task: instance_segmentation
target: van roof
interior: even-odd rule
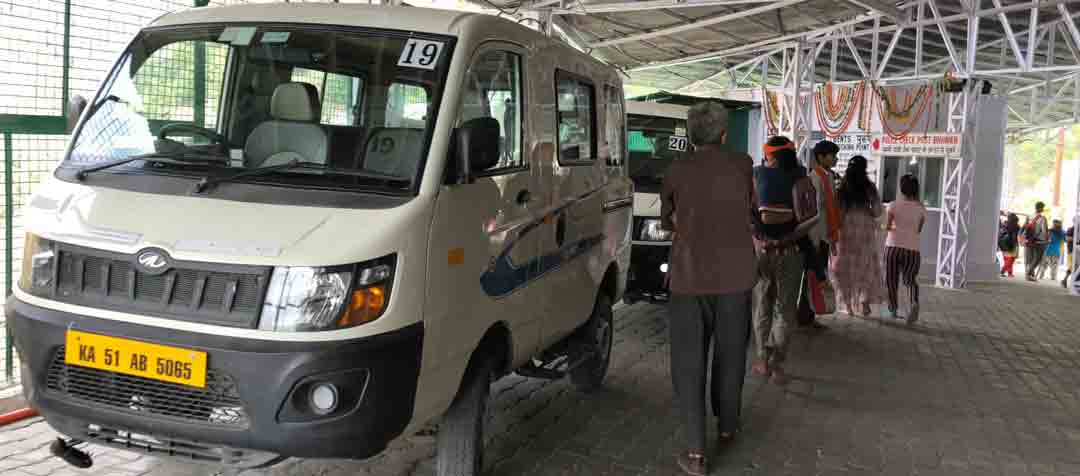
[[[465,17],[479,15],[475,13],[414,7],[402,7],[371,5],[315,3],[268,3],[213,7],[193,8],[164,15],[153,22],[151,27],[205,23],[248,22],[274,22],[325,25],[354,26],[411,31],[438,34],[451,34],[455,24]]]

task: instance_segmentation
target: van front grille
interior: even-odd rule
[[[228,374],[212,368],[208,369],[204,389],[67,364],[64,360],[65,347],[61,346],[55,354],[46,378],[46,388],[69,399],[133,413],[173,418],[191,422],[232,427],[247,427],[248,419],[234,381]]]
[[[69,303],[126,312],[133,312],[161,317],[235,327],[252,328],[256,326],[270,272],[270,267],[227,265],[192,262],[175,262],[167,272],[155,275],[141,272],[135,264],[135,255],[117,254],[60,244],[58,251],[56,300]]]

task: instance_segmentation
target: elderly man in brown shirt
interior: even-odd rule
[[[709,343],[713,343],[711,400],[722,438],[731,438],[738,429],[745,361],[751,325],[751,304],[756,275],[756,260],[752,234],[751,214],[753,199],[752,159],[748,155],[725,150],[729,112],[719,103],[702,103],[688,111],[689,139],[696,149],[688,159],[674,161],[667,174],[662,193],[662,219],[665,228],[676,232],[670,260],[670,300],[671,370],[675,392],[683,413],[687,451],[676,456],[680,467],[691,476],[707,474],[705,406],[705,385],[707,380]]]

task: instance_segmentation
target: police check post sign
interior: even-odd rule
[[[962,137],[959,133],[933,133],[921,134],[913,133],[901,138],[894,138],[887,135],[874,137],[873,146],[875,154],[899,156],[919,156],[934,157],[957,156],[961,155]]]

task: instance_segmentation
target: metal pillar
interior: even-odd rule
[[[935,282],[938,287],[958,289],[965,286],[967,277],[968,236],[972,215],[972,200],[974,196],[975,169],[972,151],[976,144],[976,129],[974,125],[975,114],[969,114],[975,103],[974,85],[969,85],[964,92],[949,98],[948,108],[948,132],[960,132],[963,136],[963,150],[961,156],[947,156],[944,160],[942,195],[942,213],[939,229],[937,262]]]
[[[200,40],[194,43],[193,54],[193,62],[194,66],[193,71],[193,120],[194,124],[200,127],[205,127],[206,69],[206,44]]]
[[[63,48],[63,59],[61,101],[61,106],[62,116],[67,120],[70,85],[70,53],[71,5],[71,0],[65,0],[64,5],[64,25]],[[70,118],[74,120],[78,118]]]
[[[791,63],[791,69],[790,101],[785,101],[785,105],[790,104],[790,108],[788,137],[796,144],[800,144],[800,128],[806,128],[805,104],[803,100],[803,78],[806,74],[808,63],[807,56],[813,57],[813,53],[805,52],[806,44],[800,41],[795,47]]]
[[[8,132],[3,132],[4,153],[5,205],[5,296],[11,297],[13,281],[12,277],[13,271],[13,227],[14,215],[13,190],[13,165],[12,134]],[[5,380],[11,381],[14,377],[13,353],[14,345],[12,333],[6,333],[4,363],[5,361]]]
[[[1068,288],[1073,295],[1080,295],[1080,277],[1077,272],[1073,272],[1080,264],[1080,233],[1074,233],[1074,238],[1073,269],[1069,270]],[[1078,178],[1078,183],[1076,203],[1076,211],[1073,220],[1073,226],[1080,225],[1080,178]]]

